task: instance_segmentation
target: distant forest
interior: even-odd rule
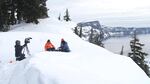
[[[87,22],[81,22],[77,24],[78,30],[79,31],[81,31],[80,28],[81,30],[82,28],[82,33],[83,33],[86,31],[83,31],[84,30],[86,30],[87,33],[87,30],[91,31],[91,29],[93,29],[98,31],[102,34],[98,34],[100,35],[104,38],[102,39],[106,39],[112,37],[122,37],[129,36],[133,35],[136,30],[136,33],[137,35],[142,34],[150,34],[150,27],[137,27],[139,28],[135,27],[111,27],[105,26],[100,24],[99,21],[91,21]]]
[[[150,27],[142,27],[138,28],[134,27],[129,28],[127,27],[113,27],[111,28],[102,28],[106,31],[109,32],[111,38],[112,37],[122,37],[126,36],[133,35],[133,34],[135,30],[137,35],[142,34],[150,34]]]

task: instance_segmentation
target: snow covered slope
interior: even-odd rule
[[[11,31],[10,32],[0,33],[0,47],[1,45],[0,52],[0,84],[150,84],[150,80],[146,75],[131,59],[127,57],[114,54],[108,51],[107,50],[85,41],[76,36],[71,29],[75,26],[75,23],[71,22],[65,23],[67,22],[60,22],[52,18],[48,18],[43,20],[42,19],[38,25],[30,24],[22,24],[14,26],[13,26]],[[21,40],[21,41],[23,45],[24,39],[27,37],[32,37],[31,41],[28,45],[31,55],[31,56],[26,55],[27,59],[23,60],[24,61],[17,62],[15,61],[14,48],[15,40]],[[44,51],[44,45],[47,40],[50,39],[53,44],[54,44],[56,48],[59,47],[61,38],[63,38],[67,41],[69,46],[71,50],[72,51],[68,53],[60,52],[48,52]],[[11,62],[13,63],[8,63]]]
[[[59,22],[55,20],[49,18],[44,20],[43,19],[39,25],[27,24],[23,26],[22,25],[18,26],[14,29],[9,32],[5,33],[0,33],[1,35],[0,36],[1,40],[0,45],[2,48],[0,49],[1,53],[0,54],[1,58],[0,75],[0,84],[150,84],[150,80],[146,75],[131,59],[124,56],[120,56],[112,53],[102,48],[82,40],[74,34],[72,30],[71,29],[74,25],[74,23],[71,23]],[[14,49],[14,43],[16,39],[21,40],[23,45],[23,40],[27,37],[32,37],[30,44],[28,45],[30,52],[33,55],[31,56],[26,55],[28,58],[20,62],[15,62]],[[59,48],[61,38],[64,38],[68,43],[70,47],[71,51],[70,53],[56,52],[48,52],[44,51],[44,45],[48,38],[49,39],[50,39],[57,49],[58,46]],[[8,63],[11,59],[14,63]]]

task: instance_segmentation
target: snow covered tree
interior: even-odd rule
[[[66,9],[65,16],[64,15],[64,20],[68,22],[69,21],[71,21],[68,9]]]
[[[97,31],[92,28],[91,31],[89,38],[89,42],[100,46],[103,47],[104,47],[104,44],[102,42],[102,35],[101,37],[102,34],[101,33]]]
[[[76,26],[74,29],[74,33],[80,37],[81,38],[85,39],[91,43],[95,44],[99,46],[104,47],[104,45],[102,41],[103,41],[103,33],[100,31],[96,29],[92,28],[88,30],[85,30],[83,26],[82,28],[82,24],[81,26]]]
[[[148,66],[145,62],[145,56],[149,55],[148,54],[142,51],[142,46],[144,46],[144,44],[140,43],[139,40],[136,35],[136,31],[133,36],[133,40],[130,41],[131,52],[129,53],[128,54],[128,55],[138,66],[142,68],[145,73],[150,77],[149,71],[149,67]]]

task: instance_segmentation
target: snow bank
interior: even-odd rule
[[[14,26],[13,26],[11,31],[6,33],[0,33],[0,40],[1,38],[0,44],[1,48],[0,49],[0,84],[150,84],[150,80],[146,75],[131,59],[127,57],[114,54],[102,48],[95,45],[82,40],[74,34],[71,28],[75,26],[75,24],[71,22],[60,22],[54,19],[50,18],[39,21],[41,22],[37,25],[29,24],[22,24]],[[17,62],[15,61],[14,50],[14,46],[15,40],[21,40],[21,44],[23,44],[23,42],[26,37],[32,37],[30,44],[28,44],[29,49],[31,54],[31,56],[26,55],[27,59],[23,60],[24,61]],[[44,45],[49,38],[55,46],[56,48],[59,47],[61,38],[63,38],[67,41],[69,46],[71,50],[72,51],[68,53],[60,52],[48,52],[44,51]],[[12,63],[8,62],[12,61]]]
[[[26,32],[18,32],[17,28],[15,33],[15,31],[6,33],[1,33],[1,38],[7,37],[8,40],[2,40],[2,44],[1,45],[2,47],[6,46],[6,49],[14,54],[9,57],[7,52],[1,53],[2,58],[6,60],[6,61],[1,63],[0,72],[1,77],[0,78],[0,84],[149,84],[150,80],[146,75],[131,59],[127,57],[114,54],[100,47],[82,40],[71,32],[66,34],[63,32],[57,33],[53,33],[54,30],[49,32],[45,32],[43,29],[43,32],[28,32],[26,29]],[[14,53],[14,43],[16,39],[20,39],[23,43],[24,38],[29,36],[33,38],[28,46],[32,55],[33,56],[30,56],[26,55],[27,57],[28,58],[20,62],[17,62],[13,61],[13,63],[7,63],[10,61],[7,59],[11,59],[15,60]],[[58,52],[45,52],[43,46],[49,37],[56,47],[58,47],[60,43],[60,40],[61,36],[65,36],[66,40],[67,40],[70,47],[71,51],[70,53]],[[34,28],[30,27],[30,28],[34,30]],[[6,45],[8,41],[9,45]],[[37,27],[37,29],[39,29],[40,30],[41,29]],[[60,31],[62,30],[57,30]]]

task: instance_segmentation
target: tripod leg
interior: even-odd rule
[[[26,48],[27,54],[31,56],[30,52],[27,45]]]

